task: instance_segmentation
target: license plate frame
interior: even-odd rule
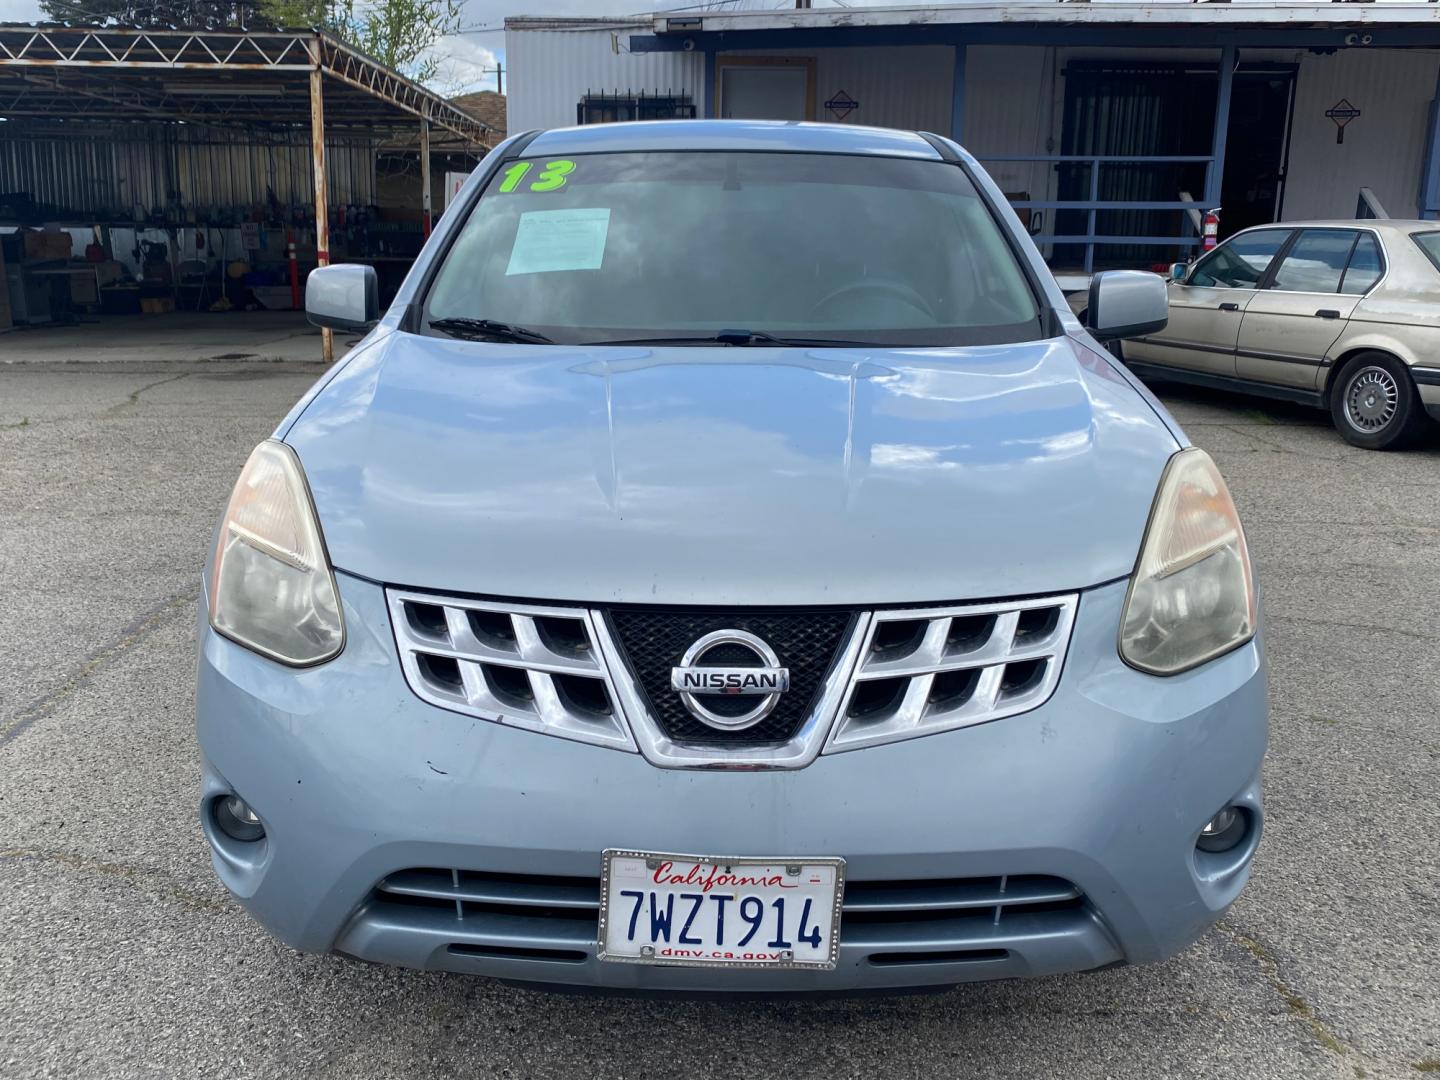
[[[597,958],[604,962],[637,964],[650,966],[768,970],[798,970],[821,971],[834,970],[838,965],[845,880],[845,859],[840,857],[813,857],[709,856],[641,851],[630,849],[607,849],[603,852],[597,944]],[[607,947],[608,930],[613,920],[610,910],[611,889],[614,863],[618,859],[644,859],[648,868],[655,869],[661,862],[688,863],[732,869],[738,867],[787,868],[791,866],[825,868],[834,874],[828,953],[824,960],[753,960],[646,956],[612,952]]]

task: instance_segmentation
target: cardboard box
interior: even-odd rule
[[[125,276],[125,266],[117,260],[108,260],[95,265],[97,280],[102,287],[120,280]]]
[[[71,236],[66,232],[55,230],[31,231],[23,233],[26,259],[36,261],[68,260],[72,256],[73,244]]]
[[[74,271],[68,275],[70,294],[72,303],[79,305],[93,305],[98,304],[99,298],[95,275],[89,268]]]

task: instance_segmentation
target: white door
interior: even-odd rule
[[[793,66],[777,64],[751,67],[726,65],[721,68],[721,114],[723,118],[759,119],[803,121],[807,119],[808,68],[800,63]]]

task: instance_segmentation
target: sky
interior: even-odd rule
[[[431,83],[435,90],[450,95],[496,88],[496,65],[504,61],[503,19],[513,15],[552,16],[601,16],[642,13],[679,8],[713,8],[717,11],[793,7],[793,0],[464,0],[459,33],[443,39],[434,47],[441,60],[440,75]],[[40,19],[39,0],[0,0],[0,22],[31,22]],[[814,0],[814,7],[845,6],[888,6],[925,4],[925,0],[839,0]]]

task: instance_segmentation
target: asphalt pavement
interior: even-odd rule
[[[260,362],[266,351],[222,344],[163,360],[72,348],[61,363],[30,363],[2,341],[0,363],[0,1076],[683,1077],[979,1077],[1414,1078],[1440,1070],[1440,810],[1436,796],[1440,746],[1440,439],[1407,454],[1366,453],[1343,444],[1319,412],[1169,387],[1161,393],[1197,443],[1215,454],[1242,508],[1265,596],[1274,726],[1267,770],[1268,829],[1251,885],[1220,926],[1182,955],[1159,965],[1047,980],[970,985],[937,995],[814,1001],[664,1001],[554,995],[456,976],[377,968],[282,948],[251,922],[214,878],[196,816],[198,757],[192,729],[195,617],[204,547],[243,459],[323,369],[313,362]]]

